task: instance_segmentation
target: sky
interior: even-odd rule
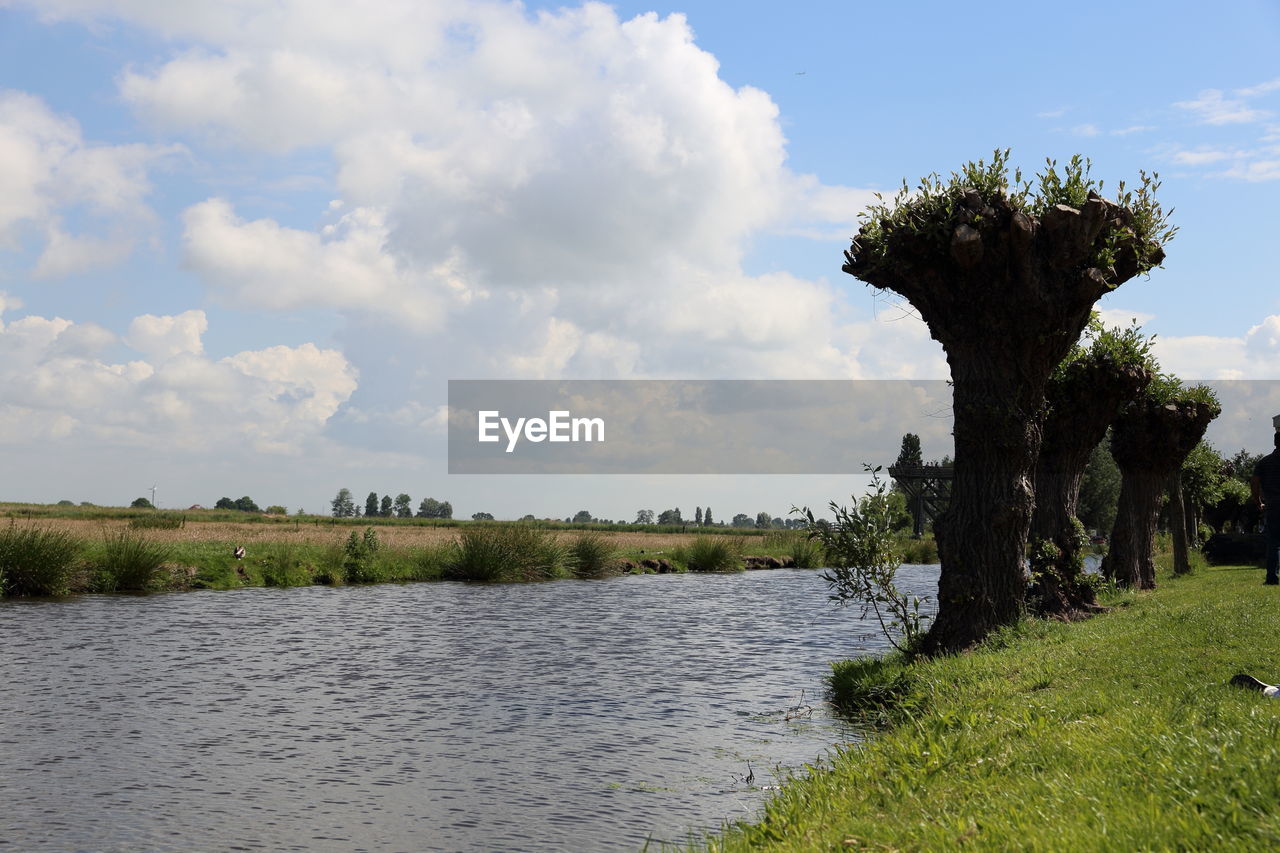
[[[1179,230],[1163,268],[1121,286],[1098,305],[1109,323],[1141,322],[1165,368],[1187,379],[1280,379],[1280,295],[1274,263],[1280,166],[1280,2],[989,3],[636,3],[568,5],[440,0],[162,2],[158,0],[0,0],[0,500],[123,504],[152,492],[162,507],[209,505],[224,495],[322,513],[339,488],[450,500],[457,515],[565,517],[585,508],[598,517],[631,520],[639,509],[714,507],[718,519],[846,498],[861,486],[846,476],[449,476],[444,452],[448,379],[946,379],[944,355],[909,307],[841,273],[842,253],[873,195],[1008,147],[1027,173],[1081,152],[1109,189],[1155,170]],[[926,458],[950,453],[946,429],[924,414],[891,430],[924,432]]]

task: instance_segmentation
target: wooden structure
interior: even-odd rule
[[[932,523],[948,506],[951,494],[951,487],[954,474],[954,466],[934,465],[908,466],[892,465],[888,470],[890,475],[907,496],[908,508],[913,518],[913,534],[916,539],[923,537],[926,521]]]

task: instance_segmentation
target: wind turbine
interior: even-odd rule
[[[150,487],[151,495],[151,502],[153,507],[157,507],[156,506],[155,498],[157,487],[158,486],[154,485]]]

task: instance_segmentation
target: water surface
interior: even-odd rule
[[[876,626],[829,604],[817,572],[783,570],[720,576],[672,575],[498,586],[428,584],[83,597],[67,601],[0,602],[0,847],[17,850],[590,850],[637,849],[647,840],[678,840],[757,813],[767,786],[856,736],[820,703],[829,661],[884,648]],[[904,567],[902,578],[933,594],[937,567]]]

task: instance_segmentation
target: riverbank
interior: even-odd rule
[[[1082,623],[1027,622],[970,654],[909,666],[903,696],[888,728],[865,744],[834,757],[830,768],[787,783],[756,823],[734,825],[707,845],[713,850],[1001,850],[1270,849],[1280,842],[1280,703],[1227,685],[1237,671],[1280,682],[1276,629],[1280,622],[1280,594],[1263,585],[1260,569],[1218,566],[1183,578],[1160,577],[1158,590],[1113,598],[1111,612]]]
[[[723,533],[554,528],[537,523],[469,522],[416,524],[394,519],[368,525],[295,520],[273,523],[182,515],[134,513],[89,518],[51,515],[11,519],[0,528],[0,589],[7,596],[58,595],[89,592],[144,591],[448,580],[510,581],[692,571],[730,571],[786,567],[815,568],[821,564],[821,550],[800,531],[766,531]],[[931,540],[914,545],[933,554]]]

